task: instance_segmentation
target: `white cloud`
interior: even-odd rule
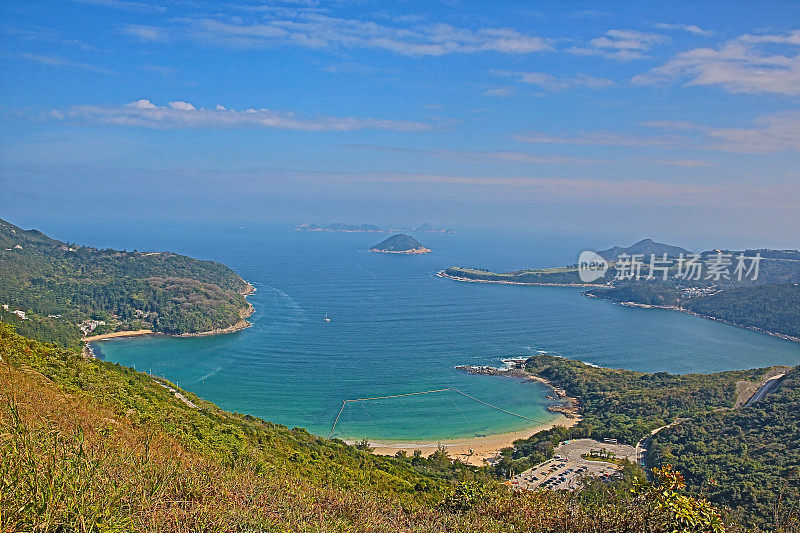
[[[711,35],[713,33],[711,31],[705,30],[696,25],[679,24],[665,23],[659,23],[654,26],[658,29],[667,30],[675,30],[688,32],[696,35],[707,36]]]
[[[704,128],[705,133],[713,142],[712,147],[716,149],[738,153],[742,152],[753,153],[772,153],[789,151],[800,153],[800,111],[790,111],[766,116],[754,121],[754,127],[748,128]]]
[[[180,101],[175,101],[173,102],[169,102],[169,107],[172,109],[182,111],[196,111],[196,109],[191,103]],[[221,109],[219,108],[223,106],[218,106],[214,109],[217,111],[226,111],[225,107]]]
[[[587,133],[575,136],[556,136],[540,133],[532,133],[515,136],[516,141],[533,144],[555,144],[589,146],[618,146],[637,147],[660,146],[670,146],[675,144],[679,140],[673,137],[631,136],[621,135],[609,132],[595,132],[593,133]]]
[[[170,102],[168,106],[157,106],[149,100],[144,99],[120,106],[74,106],[65,111],[53,111],[45,117],[60,120],[67,120],[92,124],[139,127],[161,129],[178,129],[182,128],[201,129],[269,128],[309,131],[349,131],[367,129],[375,129],[408,132],[426,131],[432,129],[431,125],[418,122],[368,118],[344,117],[324,117],[304,118],[288,112],[280,112],[267,109],[249,109],[242,111],[217,106],[213,109],[197,108],[188,102],[178,101]]]
[[[534,154],[526,152],[511,150],[484,151],[476,150],[426,149],[414,149],[362,144],[363,145],[346,145],[350,148],[373,151],[378,151],[409,154],[416,156],[422,155],[461,162],[520,163],[526,163],[556,165],[596,165],[604,162],[594,159],[570,157],[548,154]]]
[[[122,32],[134,37],[143,42],[164,42],[170,39],[167,31],[161,28],[151,26],[130,24],[122,27]]]
[[[571,136],[556,136],[543,133],[533,133],[518,135],[514,138],[518,141],[532,144],[556,144],[588,146],[658,147],[672,149],[690,149],[695,150],[758,154],[792,152],[800,153],[800,110],[789,110],[758,118],[748,127],[727,127],[711,126],[685,121],[651,121],[640,124],[646,127],[671,133],[668,135],[621,135],[609,132],[599,132],[587,133]],[[691,159],[657,160],[659,164],[688,167],[714,166],[704,161]]]
[[[161,13],[166,11],[165,7],[143,2],[128,0],[71,0],[74,2],[112,8],[116,9],[132,11],[148,12],[153,11]]]
[[[800,29],[786,34],[744,35],[726,42],[719,48],[697,48],[678,54],[663,65],[633,78],[631,82],[641,85],[659,84],[679,80],[686,80],[686,86],[720,86],[732,93],[773,93],[791,96],[800,96]],[[772,45],[767,50],[763,45]]]
[[[665,36],[653,33],[630,30],[613,29],[606,32],[603,36],[595,38],[589,41],[588,46],[578,46],[570,48],[566,51],[579,55],[601,55],[608,58],[620,61],[626,61],[648,57],[646,53],[655,45],[669,40]]]
[[[515,91],[514,87],[496,87],[498,88],[489,89],[483,92],[483,95],[487,96],[500,97],[507,97],[512,95]]]
[[[59,56],[43,55],[24,53],[19,55],[25,59],[31,61],[51,66],[66,68],[75,68],[98,73],[116,75],[116,72],[89,64],[81,62],[75,62]]]
[[[699,149],[723,151],[735,153],[752,153],[756,154],[790,152],[800,153],[800,111],[794,110],[790,110],[768,115],[754,120],[751,127],[715,127],[684,121],[657,121],[645,123],[646,126],[667,131],[679,131],[691,133],[697,136],[694,142],[695,148]]]
[[[689,159],[677,159],[673,160],[658,160],[654,162],[663,165],[679,167],[686,168],[706,168],[719,166],[717,164],[707,161],[703,160]]]
[[[239,48],[258,48],[285,45],[321,49],[377,49],[410,56],[439,56],[456,53],[497,52],[512,54],[523,54],[554,49],[548,40],[506,28],[486,28],[474,30],[443,24],[391,26],[365,20],[332,17],[312,10],[297,10],[294,15],[281,17],[267,12],[258,22],[245,22],[240,17],[183,19],[179,27],[171,31],[153,26],[128,25],[124,31],[144,41],[164,40],[169,33],[175,38],[185,38]]]
[[[540,201],[585,200],[592,202],[614,203],[635,201],[645,205],[671,205],[759,207],[784,208],[794,206],[800,199],[800,189],[794,185],[778,186],[771,188],[753,188],[751,184],[736,184],[728,183],[720,185],[699,183],[682,183],[636,179],[615,180],[580,177],[559,178],[522,176],[516,177],[437,175],[423,174],[392,174],[371,178],[376,181],[429,184],[440,184],[483,189],[488,192],[511,192],[515,197],[530,196]]]
[[[600,78],[591,76],[584,74],[580,74],[570,77],[564,77],[560,78],[541,72],[502,72],[501,74],[516,77],[519,81],[530,84],[539,86],[544,89],[550,91],[558,91],[574,87],[581,87],[593,89],[607,88],[616,84],[613,80],[606,78]]]

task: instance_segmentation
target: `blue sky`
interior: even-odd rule
[[[242,2],[95,0],[44,2],[6,0],[0,8],[0,211],[14,222],[46,228],[82,216],[109,223],[143,218],[160,222],[221,219],[245,222],[367,222],[380,224],[430,222],[447,226],[528,227],[542,231],[591,232],[633,238],[640,235],[701,245],[797,247],[800,222],[800,5],[796,2],[464,2]]]

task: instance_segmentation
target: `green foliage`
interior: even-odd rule
[[[740,519],[746,526],[767,528],[777,525],[800,524],[800,448],[796,429],[800,426],[800,369],[794,369],[787,374],[779,389],[760,401],[742,409],[704,414],[658,433],[652,440],[649,457],[652,465],[671,463],[679,467],[684,474],[689,487],[693,492],[704,494],[713,502],[736,509]]]
[[[636,493],[647,501],[654,512],[656,522],[660,524],[654,530],[666,533],[723,533],[725,529],[720,513],[706,500],[696,499],[684,493],[685,483],[682,476],[669,465],[654,469],[655,484],[641,484],[635,489]]]
[[[494,487],[490,487],[485,483],[474,480],[465,480],[456,485],[440,504],[441,508],[451,511],[467,511],[473,509],[479,505],[485,505],[493,500],[497,498],[497,492]]]
[[[390,251],[399,252],[419,249],[423,249],[423,245],[415,239],[405,234],[396,234],[382,241],[371,248],[372,250],[383,251]]]
[[[111,321],[116,329],[128,327],[136,321],[140,327],[171,334],[192,333],[227,327],[237,323],[249,307],[242,294],[249,287],[238,275],[226,266],[210,261],[202,261],[171,253],[147,253],[104,250],[68,244],[51,239],[38,232],[22,230],[0,219],[0,302],[27,312],[32,320],[14,322],[3,315],[1,320],[15,325],[23,333],[39,340],[55,342],[64,347],[76,348],[79,338],[78,323],[89,318]],[[58,318],[45,318],[49,315],[62,315]]]
[[[721,319],[736,324],[759,328],[767,331],[779,333],[800,338],[800,287],[796,284],[772,284],[752,287],[731,288],[712,295],[689,300],[684,303],[684,307],[696,313]]]
[[[633,302],[638,304],[677,307],[705,316],[723,320],[734,324],[792,336],[800,337],[800,287],[796,284],[768,284],[739,287],[727,287],[715,293],[693,297],[682,297],[678,288],[670,283],[625,283],[613,288],[589,290],[587,294],[619,302]]]
[[[645,305],[662,306],[677,306],[680,302],[679,291],[675,286],[659,282],[652,283],[626,283],[616,287],[607,289],[593,289],[587,292],[588,294],[602,298],[618,302],[632,302]]]
[[[529,269],[504,273],[496,273],[483,270],[458,267],[450,267],[445,270],[445,274],[452,277],[481,281],[533,284],[576,285],[585,283],[579,278],[577,268],[568,267],[562,268],[536,269]]]
[[[180,391],[199,407],[193,408],[175,398],[161,383],[130,369],[92,359],[15,335],[10,326],[0,324],[0,437],[3,446],[0,458],[0,530],[5,531],[303,531],[549,532],[566,530],[572,533],[669,531],[666,513],[659,518],[649,499],[632,493],[625,485],[602,487],[586,493],[549,492],[513,493],[440,452],[427,459],[415,452],[410,460],[375,456],[338,441],[318,438],[299,428],[291,430],[248,416],[225,412],[187,392]],[[693,510],[697,507],[690,498],[677,502]],[[425,468],[438,475],[424,475]],[[442,477],[448,468],[452,478]]]
[[[8,527],[12,530],[60,531],[69,530],[76,524],[81,524],[84,531],[124,532],[132,529],[133,521],[120,512],[124,494],[113,480],[104,475],[104,464],[107,459],[86,446],[83,432],[78,428],[70,435],[65,435],[53,428],[40,428],[33,430],[21,420],[17,404],[12,397],[5,397],[7,418],[2,421],[4,453],[0,456],[0,507],[3,511],[0,520],[0,527]],[[46,451],[49,461],[37,460]]]
[[[635,444],[653,429],[670,423],[679,418],[689,417],[716,409],[733,407],[737,398],[737,381],[759,381],[768,369],[760,369],[703,374],[674,375],[664,372],[651,374],[631,371],[593,367],[579,361],[542,354],[529,358],[525,363],[526,370],[547,380],[566,391],[568,395],[579,399],[581,422],[571,434],[596,438],[616,438],[622,443]]]

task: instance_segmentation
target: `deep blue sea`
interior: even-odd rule
[[[194,257],[224,261],[258,289],[249,299],[255,307],[251,328],[229,335],[182,339],[157,336],[96,342],[105,359],[161,375],[224,408],[327,436],[345,399],[385,396],[452,387],[481,400],[543,423],[549,420],[547,392],[540,384],[499,377],[473,376],[454,369],[456,365],[500,365],[500,359],[547,352],[603,366],[643,371],[708,372],[783,364],[800,364],[800,344],[672,311],[630,308],[582,296],[580,289],[463,283],[437,277],[436,272],[452,264],[503,270],[571,264],[587,243],[578,238],[485,232],[414,235],[434,253],[422,256],[365,253],[365,249],[385,238],[386,234],[299,232],[283,227],[174,228],[156,233],[132,232],[125,240],[143,251],[174,250]],[[391,399],[348,403],[342,412],[334,437],[415,441],[443,439],[526,429],[534,422],[499,412],[451,391]],[[103,245],[122,246],[111,237]]]

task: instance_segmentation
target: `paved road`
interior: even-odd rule
[[[772,377],[765,382],[750,398],[744,405],[746,407],[762,399],[781,383],[786,374],[779,374]]]

